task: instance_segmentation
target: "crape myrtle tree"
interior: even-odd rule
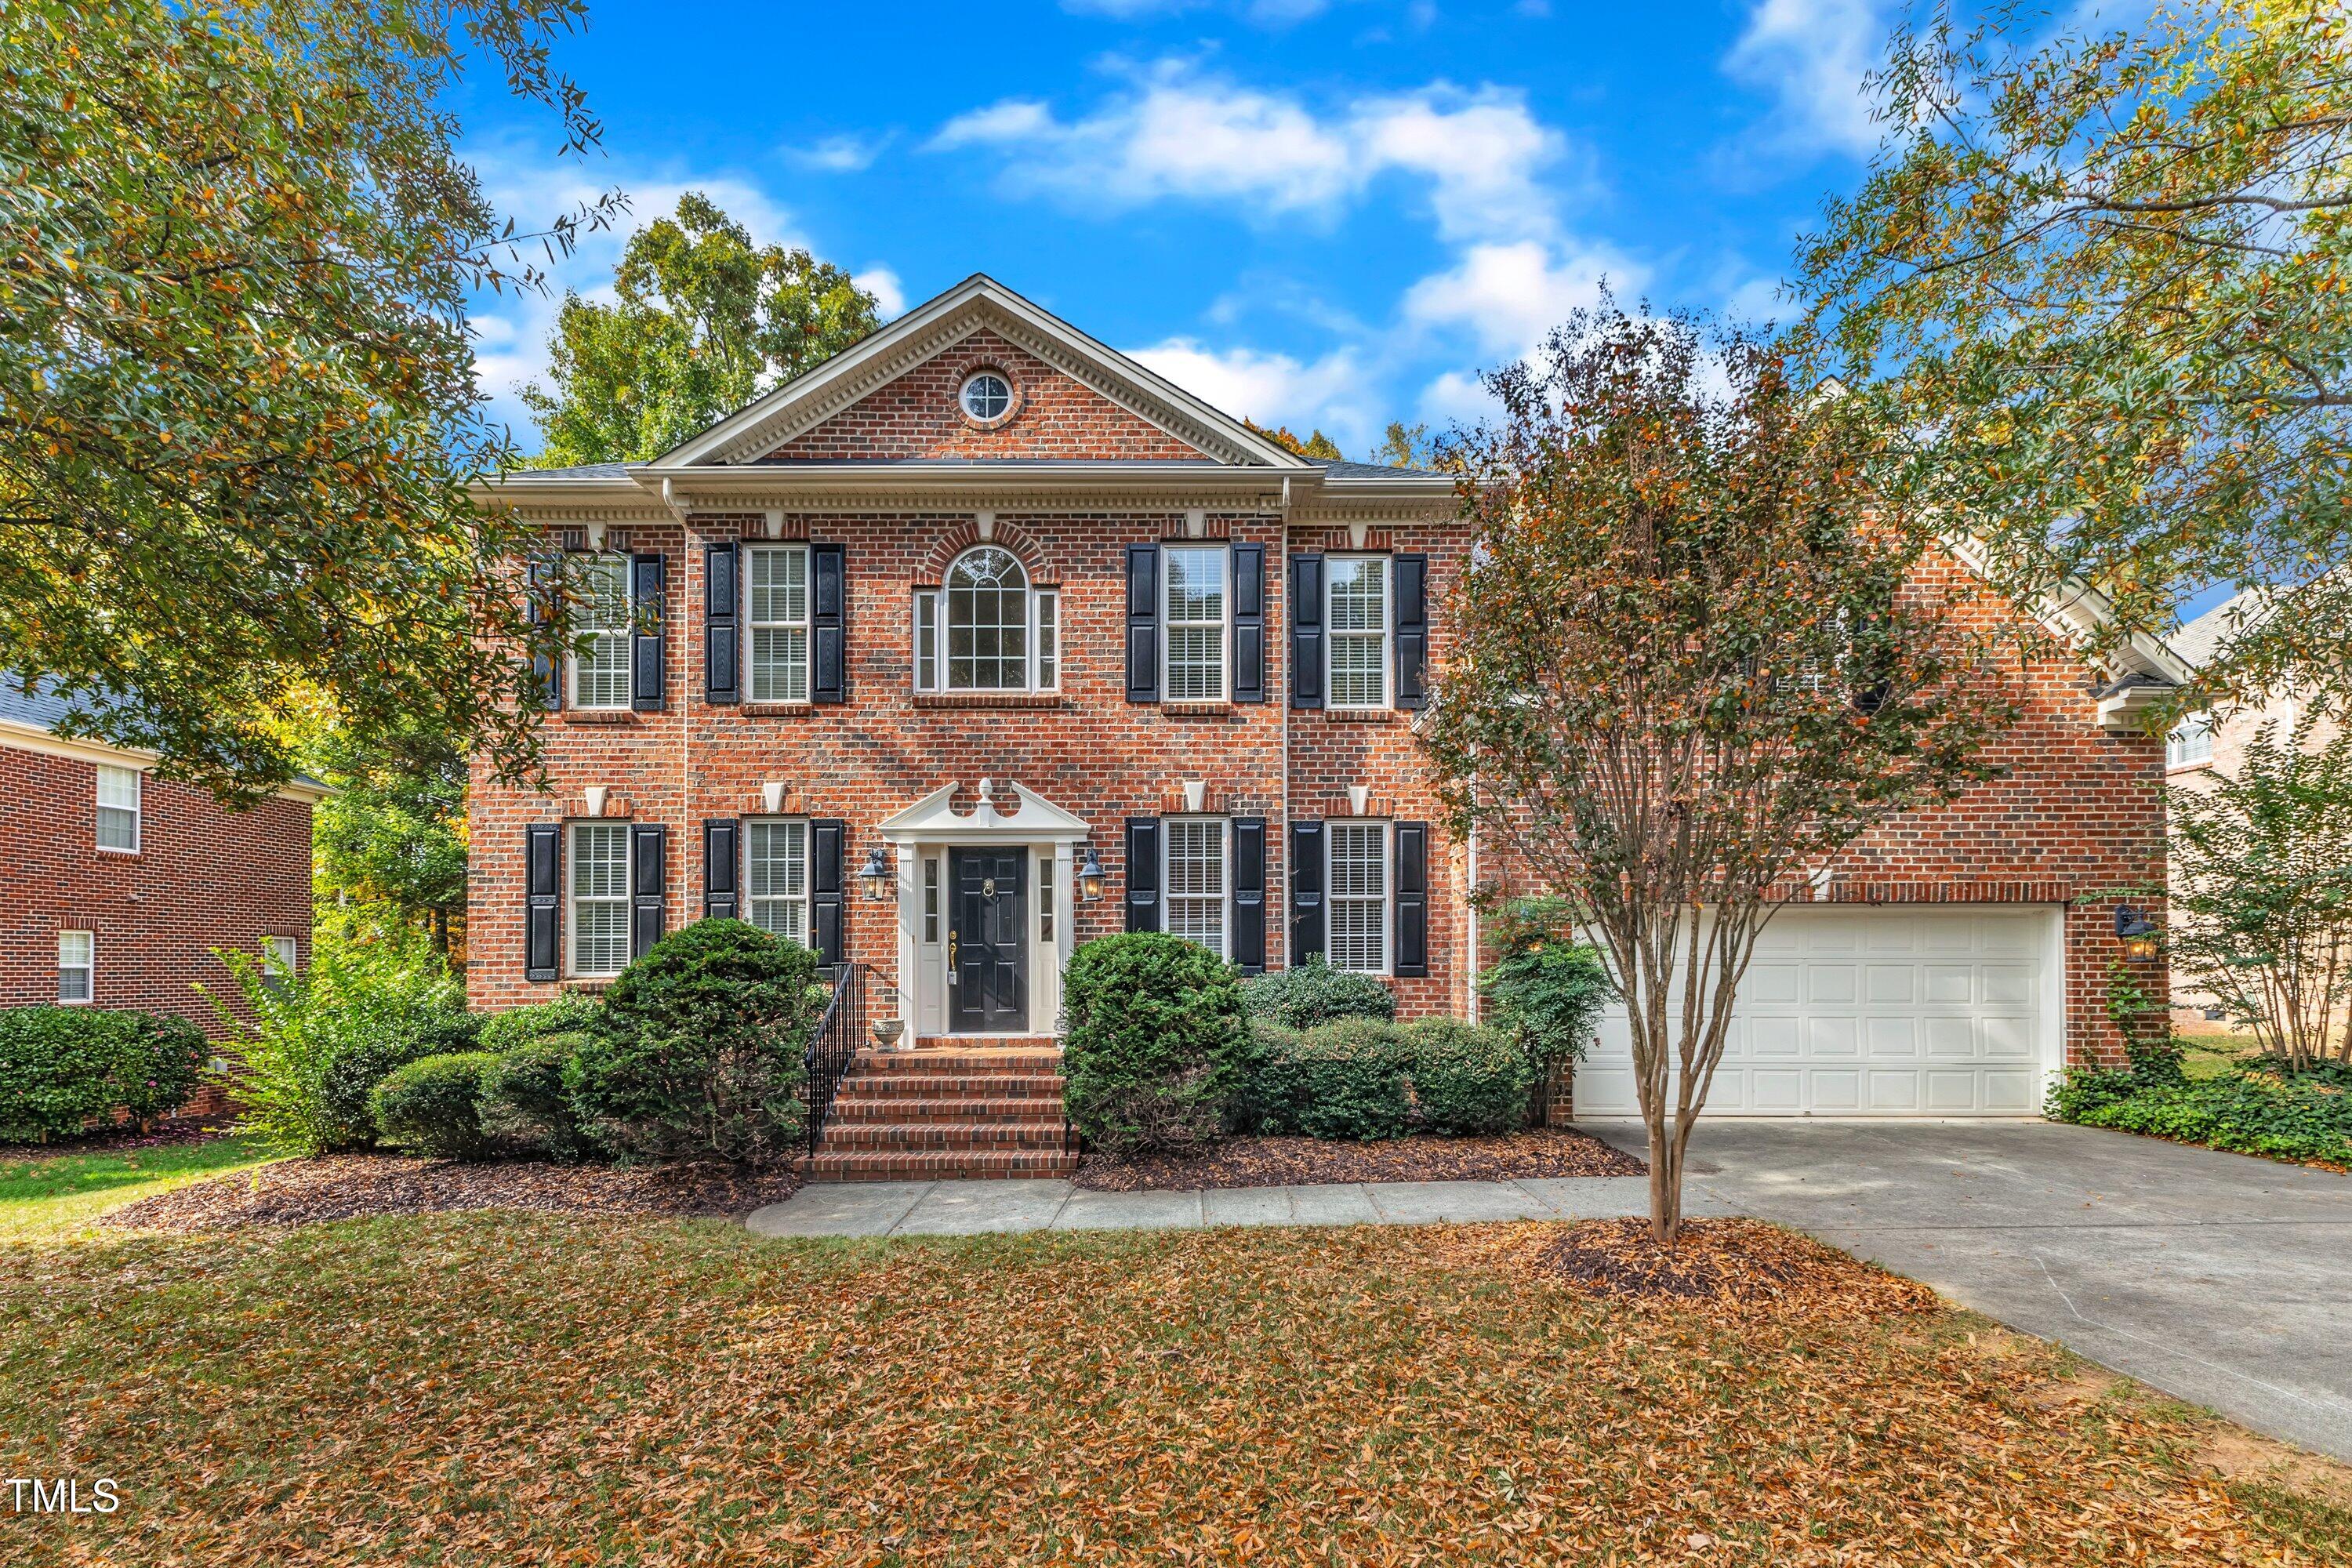
[[[1916,571],[1936,542],[1925,520],[1880,496],[1873,482],[1884,439],[1858,403],[1811,389],[1776,342],[1604,303],[1557,330],[1536,357],[1485,377],[1503,417],[1452,442],[1475,553],[1448,604],[1454,636],[1422,734],[1452,824],[1518,858],[1542,886],[1569,900],[1627,1011],[1641,1111],[1648,1131],[1653,1233],[1663,1243],[1678,1236],[1685,1149],[1725,1045],[1731,1011],[1758,936],[1781,899],[1805,891],[1804,875],[1873,826],[1991,775],[1984,745],[2013,717],[2013,698],[1961,603],[1937,596]]]
[[[1858,394],[1885,399],[1892,426],[1911,433],[1904,465],[1923,502],[1969,511],[2006,587],[2023,595],[2071,579],[2103,593],[2115,615],[2106,637],[2168,630],[2186,593],[2215,581],[2273,586],[2280,613],[2248,620],[2226,639],[2181,707],[2296,684],[2341,697],[2352,679],[2352,574],[2333,571],[2352,551],[2352,10],[2318,0],[2208,0],[2136,14],[2123,27],[2092,16],[2047,29],[2047,15],[2003,7],[1964,34],[1942,12],[1895,36],[1889,64],[1873,78],[1886,138],[1860,192],[1832,204],[1804,251],[1802,286]]]
[[[584,15],[580,0],[228,1],[199,7],[152,0],[10,0],[0,12],[0,673],[24,686],[45,679],[80,701],[69,731],[163,753],[161,770],[246,802],[287,781],[318,706],[362,750],[416,725],[486,744],[504,773],[524,772],[531,756],[530,654],[558,652],[562,616],[532,620],[515,574],[494,569],[514,546],[510,522],[476,512],[467,487],[512,458],[476,385],[467,300],[480,290],[539,287],[535,265],[613,214],[615,195],[528,228],[497,212],[454,147],[460,129],[446,105],[464,65],[495,72],[515,96],[547,106],[568,153],[593,147],[599,132],[575,86],[551,69],[548,46]]]

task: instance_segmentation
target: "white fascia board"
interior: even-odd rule
[[[2052,632],[2077,646],[2113,627],[2115,621],[2111,602],[2101,591],[2071,577],[2024,608]],[[2117,673],[2144,675],[2178,686],[2189,683],[2195,672],[2160,637],[2130,632],[2116,649]],[[1977,537],[1955,534],[1945,539],[1946,546],[1962,564],[1990,583],[1994,581],[1989,549]]]
[[[102,741],[58,735],[44,726],[13,719],[0,718],[0,746],[91,763],[131,767],[145,773],[161,760],[161,754],[152,751],[121,747]],[[331,786],[295,780],[272,791],[275,797],[313,805],[335,792]]]

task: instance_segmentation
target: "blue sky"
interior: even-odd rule
[[[457,104],[488,193],[526,225],[604,185],[629,192],[635,223],[669,211],[681,189],[705,190],[764,239],[797,243],[862,275],[890,314],[982,269],[1238,416],[1328,432],[1360,457],[1392,417],[1439,426],[1480,411],[1475,372],[1520,354],[1607,277],[1624,296],[1751,316],[1770,312],[1772,291],[1825,192],[1852,188],[1875,140],[1859,90],[1895,13],[1869,0],[1705,0],[1692,5],[1571,5],[1566,0],[1064,0],[1063,4],[803,5],[645,5],[593,0],[588,30],[559,49],[606,127],[602,155],[558,160],[551,118],[475,83]],[[480,375],[527,449],[537,440],[511,387],[541,371],[555,299],[484,301]],[[592,293],[608,284],[620,239],[598,236],[554,269],[555,283]]]

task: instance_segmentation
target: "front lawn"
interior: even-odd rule
[[[0,1244],[62,1240],[89,1228],[104,1212],[202,1180],[265,1163],[270,1156],[250,1139],[226,1137],[197,1142],[68,1152],[0,1147]]]
[[[2344,1562],[2352,1552],[2352,1514],[2210,1476],[2200,1458],[2217,1424],[2147,1397],[2088,1384],[2063,1353],[1942,1309],[1857,1320],[1717,1309],[1701,1321],[1592,1299],[1523,1267],[1560,1227],[1226,1231],[867,1242],[759,1242],[730,1224],[467,1213],[18,1250],[0,1280],[0,1476],[111,1476],[128,1501],[113,1517],[0,1516],[0,1562],[929,1563],[1522,1562],[2187,1563]]]

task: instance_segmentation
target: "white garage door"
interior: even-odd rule
[[[2058,910],[2053,908],[1793,907],[1776,915],[1759,938],[1706,1107],[1709,1115],[2032,1116],[2041,1111],[2048,1073],[2057,1064],[2062,1025]],[[1593,1051],[1574,1071],[1574,1100],[1579,1117],[1638,1114],[1625,1016],[1614,1009],[1603,1021]]]

